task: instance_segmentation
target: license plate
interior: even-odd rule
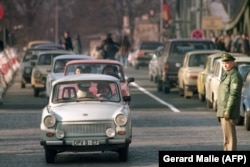
[[[74,140],[72,143],[73,146],[88,146],[95,145],[99,145],[99,140]]]

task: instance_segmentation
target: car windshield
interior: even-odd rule
[[[67,62],[74,60],[75,59],[58,59],[54,62],[53,71],[55,73],[63,73],[64,71],[65,66]]]
[[[197,41],[183,41],[179,42],[175,42],[171,47],[170,50],[170,54],[173,55],[177,55],[177,56],[179,55],[184,56],[185,54],[186,53],[190,51],[197,50],[209,50],[214,49],[214,46],[212,42],[207,42],[203,41],[205,42]]]
[[[53,58],[62,54],[43,54],[41,55],[40,56],[38,61],[38,65],[51,65],[52,63]]]
[[[142,43],[140,47],[140,49],[145,50],[154,50],[158,48],[159,46],[163,46],[163,44],[161,43],[153,42],[151,43]]]
[[[91,64],[83,63],[85,64],[78,63],[80,64],[74,63],[76,64],[71,64],[66,67],[65,68],[65,75],[74,75],[77,68],[81,68],[83,73],[88,73],[101,74],[105,74],[113,76],[117,78],[122,82],[125,80],[124,76],[123,67],[117,64],[97,63],[99,64],[89,63]]]
[[[108,81],[101,81],[97,80],[99,81],[84,81],[66,82],[62,82],[55,85],[53,89],[52,103],[63,103],[74,102],[91,101],[112,102],[120,102],[121,98],[119,91],[119,87],[116,82]]]
[[[239,66],[238,64],[238,68],[240,75],[241,73],[242,78],[245,79],[246,75],[248,72],[250,68],[250,64],[240,64]]]
[[[189,61],[189,67],[203,67],[205,63],[206,59],[206,58],[208,54],[193,54],[195,55],[191,55]]]

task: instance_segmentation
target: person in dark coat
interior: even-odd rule
[[[71,38],[69,32],[70,31],[65,31],[62,38],[61,39],[59,43],[63,46],[66,50],[73,51],[73,47]]]
[[[99,46],[99,50],[102,50],[103,54],[103,57],[104,59],[108,59],[115,60],[115,56],[119,49],[120,45],[116,42],[113,41],[112,36],[109,32],[106,37],[106,39],[104,39],[100,47]]]

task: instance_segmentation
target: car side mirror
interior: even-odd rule
[[[127,83],[134,82],[136,80],[132,77],[127,79]]]
[[[131,96],[123,96],[123,101],[127,102],[131,101]]]

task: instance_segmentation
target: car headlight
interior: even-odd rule
[[[40,71],[35,71],[34,73],[34,77],[37,78],[38,78],[42,75]]]
[[[56,136],[59,140],[60,139],[64,138],[64,131],[62,130],[56,130]]]
[[[112,128],[108,128],[106,131],[106,135],[111,138],[115,136],[115,130]]]
[[[118,114],[115,118],[115,123],[119,126],[124,126],[127,122],[127,116],[123,114]]]
[[[55,116],[54,118],[52,115],[49,115],[44,118],[44,123],[46,127],[50,128],[54,126],[56,122]]]

